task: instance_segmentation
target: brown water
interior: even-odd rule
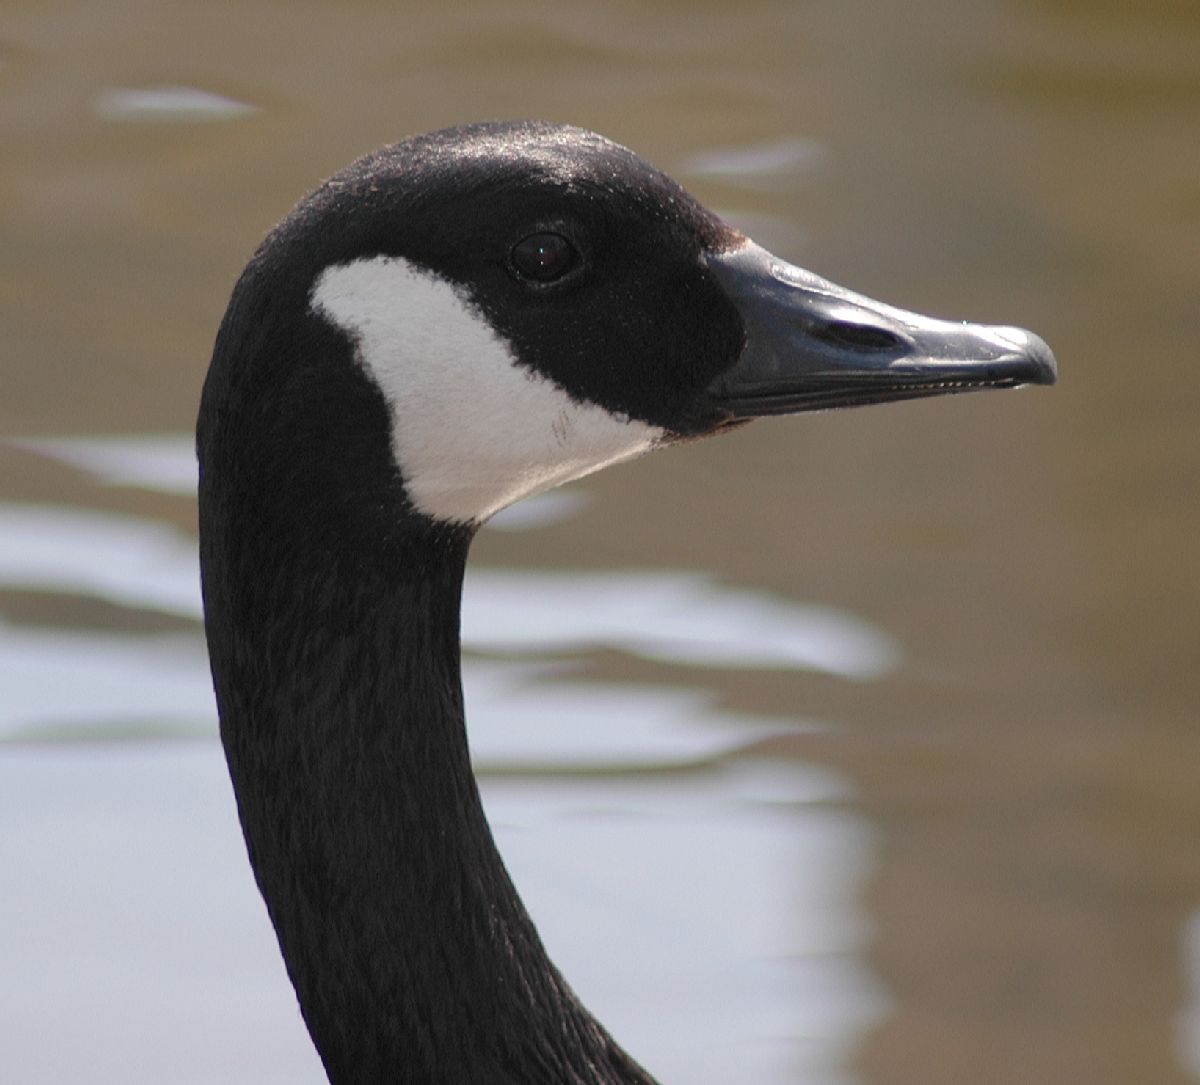
[[[883,843],[866,899],[877,931],[870,958],[895,1005],[856,1057],[866,1083],[1187,1082],[1176,1025],[1200,997],[1189,989],[1183,931],[1200,906],[1200,576],[1195,558],[1200,512],[1200,8],[1193,4],[968,0],[909,3],[468,4],[425,11],[362,3],[10,3],[0,13],[0,435],[181,431],[190,427],[212,337],[234,277],[258,238],[308,187],[358,153],[405,134],[473,118],[536,115],[590,126],[639,150],[784,255],[865,292],[917,310],[1034,327],[1060,359],[1060,387],[773,422],[596,477],[583,513],[536,535],[485,534],[475,552],[487,565],[709,569],[723,581],[844,607],[886,629],[905,650],[902,668],[876,683],[851,683],[791,672],[720,670],[705,678],[734,712],[823,717],[837,730],[775,740],[771,754],[835,767],[850,778]],[[0,499],[97,506],[192,526],[190,501],[128,489],[96,490],[62,465],[0,445]],[[175,83],[254,105],[253,114],[207,121],[114,119],[110,91]],[[94,603],[9,591],[0,600],[10,622],[94,624]],[[780,170],[704,169],[714,152],[781,145],[794,151]],[[599,653],[587,665],[595,679],[671,681],[672,668]]]

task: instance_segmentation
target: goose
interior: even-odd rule
[[[583,1006],[548,956],[495,847],[470,766],[460,679],[460,593],[469,546],[479,526],[506,504],[656,448],[727,431],[757,417],[1055,381],[1055,359],[1042,339],[1018,328],[940,321],[875,302],[770,255],[628,149],[585,130],[536,121],[466,125],[408,139],[365,156],[315,189],[266,237],[237,281],[217,337],[198,416],[200,548],[206,633],[222,738],[248,854],[305,1021],[332,1085],[379,1082],[442,1085],[649,1085],[654,1081]]]

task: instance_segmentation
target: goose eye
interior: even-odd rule
[[[547,283],[557,280],[575,267],[578,262],[578,253],[570,241],[562,235],[551,232],[539,232],[522,239],[513,247],[511,257],[513,266],[521,276],[538,282]]]

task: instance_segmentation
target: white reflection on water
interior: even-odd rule
[[[884,1015],[886,1002],[861,959],[869,934],[858,898],[870,865],[871,834],[864,820],[841,809],[803,805],[828,798],[830,786],[845,787],[823,772],[770,773],[751,763],[722,773],[677,780],[625,778],[596,781],[488,781],[485,793],[507,863],[523,890],[549,950],[584,1000],[647,1067],[665,1082],[845,1082],[844,1063],[861,1035]]]
[[[0,1079],[32,1085],[114,1085],[118,1083],[321,1082],[325,1080],[299,1018],[242,850],[229,786],[216,742],[188,744],[0,747],[0,863],[5,871],[5,890],[0,896],[0,958],[5,962],[0,1001],[5,1040],[0,1050]]]
[[[681,164],[680,170],[686,174],[707,177],[746,187],[772,190],[793,187],[798,181],[811,175],[828,164],[831,152],[826,144],[808,138],[792,137],[764,143],[711,149],[691,156]]]
[[[827,797],[830,780],[797,772],[761,776],[753,764],[689,778],[484,780],[484,796],[503,852],[555,958],[584,998],[630,1049],[665,1081],[846,1083],[840,1068],[850,1048],[886,1007],[861,957],[868,931],[857,898],[870,861],[871,836],[863,820],[842,810],[804,804]],[[9,747],[0,756],[0,853],[7,888],[0,898],[0,1017],[7,1033],[0,1060],[4,1080],[31,1084],[322,1082],[243,853],[219,746],[209,743]]]
[[[705,690],[563,681],[569,676],[558,668],[535,664],[512,665],[466,660],[464,682],[473,763],[481,770],[520,769],[604,768],[608,769],[681,766],[715,759],[775,734],[815,728],[814,724],[738,716],[721,710]]]
[[[859,892],[870,861],[870,828],[844,807],[850,789],[833,773],[806,766],[761,764],[735,754],[766,735],[812,725],[725,714],[705,689],[581,683],[574,654],[600,645],[689,665],[812,667],[866,677],[890,660],[886,638],[854,619],[725,588],[704,577],[675,574],[544,574],[473,570],[468,578],[465,635],[474,648],[516,654],[517,660],[467,659],[465,673],[473,756],[502,849],[555,957],[590,1005],[639,1058],[666,1081],[848,1083],[847,1054],[886,1008],[862,955],[867,934]],[[245,860],[219,746],[201,631],[157,635],[0,625],[0,909],[1,1080],[42,1083],[322,1081]],[[194,540],[158,523],[75,509],[0,505],[0,587],[78,595],[192,620],[199,616]],[[707,764],[683,775],[643,770]]]
[[[667,767],[711,760],[781,731],[796,732],[803,724],[740,717],[720,711],[704,690],[566,682],[563,668],[524,662],[498,664],[468,658],[463,666],[473,761],[482,770]],[[203,639],[199,635],[129,636],[68,631],[29,631],[0,622],[0,742],[89,742],[147,738],[212,738],[215,733],[215,709]]]
[[[35,453],[86,473],[102,484],[189,496],[196,492],[198,470],[193,437],[189,434],[146,434],[85,437],[23,438],[10,440],[13,446]],[[585,507],[586,497],[580,490],[560,488],[522,501],[494,516],[487,526],[502,530],[524,530],[547,526],[570,517]]]
[[[162,523],[85,510],[51,506],[0,504],[0,587],[27,589],[82,595],[133,608],[199,619],[202,614],[195,540]]]
[[[1193,914],[1185,925],[1182,937],[1182,970],[1186,986],[1187,1002],[1177,1018],[1177,1047],[1182,1065],[1196,1080],[1200,1081],[1200,910]]]
[[[71,630],[24,629],[0,621],[0,740],[38,741],[124,737],[140,733],[160,736],[212,736],[215,729],[215,706],[203,640],[200,635],[122,635]]]
[[[84,472],[105,485],[122,485],[160,492],[189,495],[196,493],[198,469],[193,436],[185,434],[144,434],[85,437],[21,438],[9,441],[13,446],[33,452]]]
[[[260,108],[210,91],[179,85],[160,85],[146,88],[110,88],[99,93],[93,104],[94,113],[103,120],[119,122],[194,123],[236,119],[256,113]]]
[[[895,667],[899,652],[888,636],[854,616],[835,609],[780,602],[762,595],[722,588],[698,573],[511,573],[471,568],[464,602],[463,633],[465,643],[482,650],[544,653],[615,647],[647,658],[686,665],[807,668],[851,678],[877,679]],[[193,542],[159,525],[96,513],[31,506],[0,506],[0,578],[34,587],[85,592],[115,602],[192,616],[200,614]],[[23,439],[17,445],[86,472],[102,482],[189,495],[196,487],[196,463],[191,438],[181,434],[113,437]],[[519,530],[543,526],[579,512],[585,502],[580,492],[556,491],[505,510],[492,521],[500,529]]]
[[[463,613],[463,643],[482,650],[540,654],[611,647],[647,658],[698,666],[805,668],[853,678],[877,678],[894,667],[898,653],[889,637],[846,612],[770,599],[764,595],[726,588],[697,573],[573,573],[511,572],[473,568],[468,571]],[[163,524],[98,512],[42,506],[0,505],[0,586],[85,594],[122,605],[196,618],[201,614],[195,542]]]
[[[898,652],[890,639],[870,625],[840,610],[778,601],[761,594],[724,588],[703,575],[660,571],[640,573],[563,573],[468,570],[463,612],[463,638],[473,647],[488,650],[549,652],[614,647],[645,658],[687,665],[812,669],[848,678],[879,678],[895,667]]]

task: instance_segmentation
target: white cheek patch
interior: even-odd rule
[[[326,268],[315,282],[310,298],[312,309],[349,334],[356,342],[358,361],[384,394],[392,413],[392,450],[414,505],[427,516],[444,521],[480,522],[512,502],[645,452],[664,437],[663,429],[615,415],[596,405],[577,402],[550,380],[516,363],[513,351],[459,287],[402,258],[377,256]]]

